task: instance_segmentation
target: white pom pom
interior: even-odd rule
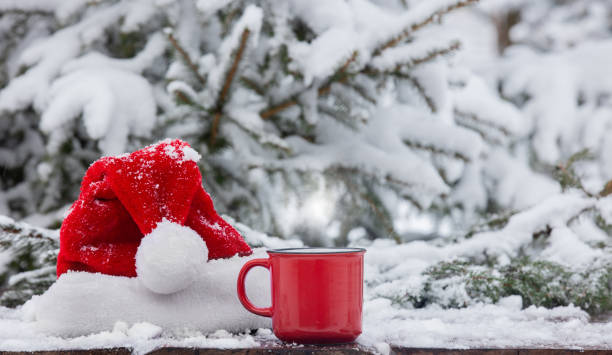
[[[136,269],[138,278],[147,288],[156,293],[168,294],[180,291],[190,286],[198,275],[201,268],[206,262],[208,258],[208,250],[205,243],[195,231],[188,227],[177,224],[164,219],[152,232],[143,238],[136,254]]]

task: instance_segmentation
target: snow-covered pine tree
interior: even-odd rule
[[[203,152],[203,171],[212,173],[205,182],[225,209],[242,221],[259,229],[285,236],[298,232],[311,243],[344,244],[351,229],[362,226],[375,238],[386,237],[402,240],[394,225],[397,201],[408,200],[420,209],[428,209],[442,196],[447,195],[458,176],[449,176],[448,169],[460,170],[481,158],[482,142],[476,133],[454,125],[447,95],[446,64],[437,59],[458,49],[459,43],[450,36],[424,31],[440,17],[474,1],[445,1],[386,6],[368,2],[347,3],[340,1],[304,4],[300,2],[263,2],[246,6],[242,3],[199,9],[187,9],[182,19],[187,23],[199,23],[205,29],[200,34],[181,27],[169,29],[167,34],[178,55],[168,70],[168,90],[178,102],[187,106],[184,110],[173,110],[165,136],[185,135],[185,120],[193,122],[193,132],[185,136]],[[213,41],[201,34],[215,33]]]
[[[0,3],[1,42],[2,50],[0,109],[2,113],[1,149],[0,211],[16,218],[30,217],[38,213],[36,222],[58,227],[63,213],[56,211],[67,206],[78,194],[80,181],[88,165],[103,153],[117,153],[127,148],[128,135],[134,135],[130,140],[140,145],[136,136],[149,132],[155,120],[155,104],[151,86],[140,74],[155,59],[163,61],[164,40],[158,35],[149,36],[150,27],[144,23],[154,7],[138,2],[95,5],[87,1],[60,2],[10,1]],[[151,26],[161,26],[153,22]]]
[[[485,187],[496,196],[498,216],[476,225],[464,236],[441,248],[413,244],[395,248],[398,259],[416,259],[408,275],[389,275],[388,271],[398,260],[388,260],[373,267],[379,271],[371,277],[370,298],[383,297],[400,306],[415,307],[436,304],[446,307],[461,307],[480,302],[496,302],[507,295],[521,295],[523,307],[535,305],[548,307],[573,304],[595,314],[610,311],[612,280],[612,211],[611,182],[608,134],[612,117],[609,100],[611,89],[606,81],[597,77],[609,75],[611,33],[607,20],[612,12],[609,1],[489,2],[447,24],[447,28],[455,28],[465,47],[455,64],[463,65],[483,78],[489,87],[498,87],[501,96],[520,112],[523,134],[504,150],[491,154],[484,167]],[[537,185],[519,178],[523,171],[539,172]],[[548,199],[528,200],[530,192],[547,188]],[[489,29],[487,39],[470,30],[470,24]],[[377,259],[381,260],[392,251],[380,250]],[[490,179],[500,173],[506,177]],[[558,182],[558,186],[550,185],[553,179]]]
[[[8,207],[8,213],[17,217],[61,207],[76,197],[78,181],[88,163],[100,154],[114,154],[169,135],[184,138],[205,152],[202,164],[207,183],[222,210],[259,229],[285,236],[299,232],[320,236],[310,242],[330,243],[328,236],[340,237],[336,243],[343,244],[350,229],[363,225],[373,237],[401,238],[394,225],[396,205],[407,199],[420,209],[447,205],[440,198],[447,195],[466,169],[480,159],[483,143],[476,134],[453,123],[453,103],[448,98],[447,64],[439,58],[458,49],[459,41],[426,28],[435,27],[441,16],[474,2],[473,0],[380,4],[368,2],[317,4],[305,9],[300,3],[234,2],[119,2],[101,3],[75,2],[68,5],[16,2],[3,4],[6,18],[34,13],[47,19],[48,28],[27,30],[29,41],[11,51],[10,66],[22,69],[6,73],[10,80],[0,94],[0,109],[8,115],[28,110],[40,116],[39,128],[44,134],[46,150],[28,160],[37,170],[25,179],[31,191],[40,191],[27,198],[29,209],[22,215]],[[172,48],[174,59],[168,68],[167,48]],[[165,83],[171,96],[160,90]],[[490,94],[494,107],[500,101]]]
[[[14,307],[23,303],[34,295],[43,293],[55,280],[56,276],[55,267],[59,245],[59,234],[57,230],[51,230],[33,227],[26,224],[17,222],[3,215],[0,219],[0,306]]]

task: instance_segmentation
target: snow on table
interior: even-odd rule
[[[572,306],[550,309],[531,307],[522,310],[515,296],[504,299],[495,305],[478,304],[462,309],[445,310],[434,307],[413,310],[394,308],[389,300],[378,298],[365,302],[364,330],[355,345],[372,352],[388,354],[392,347],[413,348],[452,348],[457,349],[480,348],[546,348],[587,349],[612,349],[612,322],[592,322],[584,311]],[[241,349],[263,348],[272,344],[282,346],[269,329],[262,328],[255,331],[245,329],[244,333],[234,334],[221,330],[207,334],[192,330],[169,334],[160,327],[144,322],[131,325],[120,321],[110,330],[84,336],[69,338],[46,335],[36,331],[33,322],[21,321],[18,309],[0,308],[0,351],[68,350],[73,349],[128,348],[140,355],[163,347]]]

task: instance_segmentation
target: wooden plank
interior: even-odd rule
[[[392,352],[399,355],[518,355],[519,350],[515,349],[447,349],[435,348],[427,349],[396,347],[392,347]]]
[[[157,349],[147,355],[265,355],[273,354],[294,355],[330,354],[335,355],[357,355],[374,354],[374,350],[352,344],[346,345],[325,346],[309,345],[304,346],[296,345],[268,345],[256,348],[236,349],[201,348],[187,348],[169,347]],[[391,347],[391,355],[612,355],[612,349],[604,350],[588,349],[584,350],[572,349],[452,349]],[[0,351],[0,355],[53,355],[57,354],[76,355],[129,355],[133,351],[128,348],[112,348],[108,349],[74,350],[52,351],[16,352]]]
[[[163,348],[152,351],[149,355],[219,355],[223,354],[234,355],[249,355],[272,354],[295,355],[308,355],[318,353],[323,353],[333,355],[351,355],[372,354],[372,352],[360,347],[353,345],[323,346],[314,345],[294,346],[290,345],[288,346],[265,346],[257,348],[239,349],[220,349],[216,348],[196,349],[174,348]]]
[[[132,355],[132,349],[126,348],[108,348],[106,349],[75,350],[49,351],[18,352],[6,351],[0,351],[0,355],[54,355],[58,354],[75,355]]]
[[[520,349],[518,355],[550,355],[554,353],[556,355],[597,355],[612,354],[612,349],[606,350],[591,350],[587,349],[583,350],[575,349],[559,349],[555,350],[543,349]]]

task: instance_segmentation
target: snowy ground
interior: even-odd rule
[[[407,311],[393,310],[382,302],[375,301],[367,303],[363,334],[356,343],[381,353],[387,353],[390,346],[452,348],[494,348],[499,347],[522,348],[538,348],[543,347],[580,349],[585,348],[601,348],[612,349],[612,339],[608,336],[612,331],[612,323],[591,323],[583,312],[573,307],[563,307],[550,310],[539,308],[529,308],[518,312],[511,299],[507,304],[475,306],[460,310],[443,310],[427,309]],[[193,331],[185,331],[184,336],[165,337],[161,328],[147,323],[140,323],[130,327],[121,322],[108,331],[81,337],[67,339],[40,335],[30,330],[28,324],[10,319],[10,311],[3,309],[0,324],[0,350],[41,350],[125,347],[133,348],[135,353],[144,353],[160,347],[233,348],[250,348],[279,343],[269,329],[260,329],[253,333],[231,334],[223,330],[206,335]]]
[[[381,353],[387,353],[391,346],[451,348],[494,348],[498,347],[523,348],[599,348],[612,349],[612,322],[590,319],[589,315],[577,307],[572,306],[549,309],[537,307],[522,308],[522,301],[518,295],[504,298],[496,304],[475,304],[466,308],[446,310],[434,305],[423,309],[409,309],[394,307],[389,299],[378,297],[373,287],[365,287],[364,331],[356,343]],[[279,343],[269,329],[259,329],[255,332],[247,329],[241,334],[231,334],[224,330],[206,334],[193,330],[186,330],[169,332],[156,325],[148,323],[129,324],[119,321],[108,330],[80,337],[64,337],[52,336],[36,330],[36,322],[25,320],[23,308],[17,309],[0,308],[0,350],[8,351],[105,348],[120,347],[133,348],[135,353],[144,353],[163,346],[213,348],[249,348]],[[366,284],[378,275],[379,264],[375,257],[385,252],[386,245],[374,245],[369,247],[366,259]]]
[[[496,305],[477,305],[457,310],[444,310],[433,308],[413,310],[401,310],[393,308],[387,300],[377,299],[365,303],[364,331],[356,343],[385,354],[391,345],[411,347],[462,348],[538,348],[542,347],[579,349],[588,348],[612,349],[612,322],[591,322],[587,314],[573,306],[550,309],[531,307],[520,311],[520,300],[512,297]],[[231,334],[223,330],[208,334],[185,330],[183,334],[170,336],[164,334],[163,328],[147,323],[139,323],[131,326],[119,321],[113,328],[103,332],[74,338],[64,338],[40,334],[32,329],[32,324],[16,319],[18,311],[2,308],[0,312],[0,350],[8,351],[105,348],[126,347],[133,348],[135,353],[144,353],[160,347],[239,348],[250,348],[278,342],[269,329],[260,329],[255,332],[246,331],[242,334]]]

